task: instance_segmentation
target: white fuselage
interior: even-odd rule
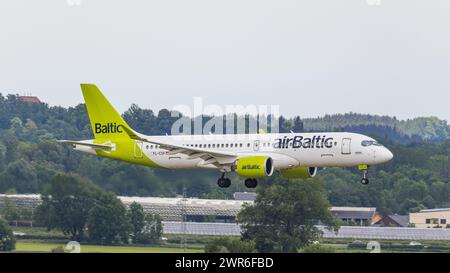
[[[349,167],[361,165],[375,165],[387,162],[392,159],[393,155],[389,150],[371,138],[360,134],[348,133],[290,133],[286,134],[250,134],[232,135],[162,136],[151,136],[155,140],[159,140],[181,146],[212,151],[234,153],[239,158],[251,156],[267,156],[272,158],[275,170],[287,169],[298,166],[311,167]],[[171,153],[157,145],[136,140],[136,145],[140,149],[134,149],[135,157],[142,157],[142,153],[151,160],[161,167],[171,169],[204,168],[217,168],[217,165],[205,164],[204,159],[192,157],[182,153]],[[75,147],[79,150],[95,154],[94,150],[84,147]]]

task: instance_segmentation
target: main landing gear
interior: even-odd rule
[[[226,188],[230,187],[231,183],[231,181],[230,179],[225,177],[225,173],[223,173],[221,177],[218,179],[217,183],[220,188]],[[245,186],[248,188],[252,189],[257,187],[258,183],[257,179],[251,178],[247,178],[244,182]]]
[[[248,188],[256,188],[258,183],[257,180],[258,179],[251,178],[247,178],[244,183],[246,184],[244,185]]]
[[[369,183],[369,179],[367,178],[369,166],[367,165],[360,165],[359,168],[360,171],[362,171],[362,175],[361,184],[366,185],[370,184]]]
[[[217,183],[220,188],[226,188],[230,187],[231,183],[231,180],[230,179],[225,177],[225,173],[223,173],[221,178],[218,179]]]

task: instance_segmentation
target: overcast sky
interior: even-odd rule
[[[202,96],[205,104],[250,104],[279,105],[281,113],[288,116],[298,115],[312,117],[325,114],[352,112],[390,115],[405,118],[431,115],[450,120],[450,0],[441,0],[202,0],[1,0],[0,5],[0,93],[32,93],[51,105],[73,106],[83,101],[79,86],[83,82],[96,83],[121,113],[133,103],[155,110],[181,104],[193,106],[193,96]]]

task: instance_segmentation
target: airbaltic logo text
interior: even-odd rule
[[[121,125],[117,125],[116,123],[108,123],[105,125],[98,123],[96,123],[95,126],[95,133],[98,134],[108,134],[113,133],[111,134],[118,133],[123,133],[122,128],[121,130]]]
[[[314,136],[311,138],[300,136],[296,136],[292,138],[285,137],[276,139],[274,144],[274,148],[281,149],[292,148],[296,149],[303,148],[333,148],[333,137],[319,136]]]
[[[256,170],[260,169],[260,166],[256,164],[254,165],[246,165],[242,166],[242,169],[245,170],[253,170],[257,169]]]

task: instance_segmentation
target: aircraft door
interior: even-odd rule
[[[342,141],[342,153],[343,155],[347,155],[351,154],[351,138],[344,138]]]
[[[260,150],[260,142],[259,140],[255,140],[253,144],[253,150],[256,152]]]
[[[135,141],[134,154],[135,159],[139,159],[143,158],[143,142],[141,141]]]

